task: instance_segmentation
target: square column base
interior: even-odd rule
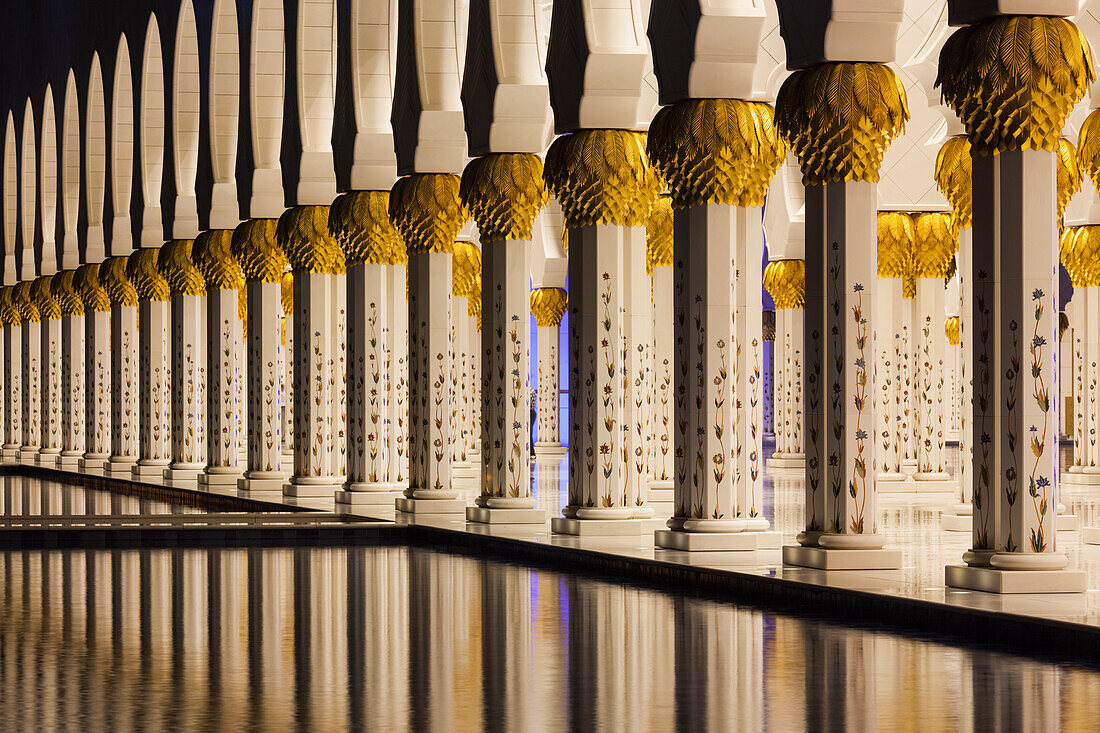
[[[122,461],[110,459],[104,463],[103,469],[105,474],[112,477],[123,476],[129,478],[132,474],[133,469],[136,464],[136,459]]]
[[[771,470],[792,471],[805,470],[805,457],[796,457],[774,456],[774,455],[766,460],[765,465],[766,469]]]
[[[1068,470],[1061,473],[1059,478],[1068,484],[1087,486],[1100,486],[1100,471],[1076,471]]]
[[[919,481],[907,475],[903,480],[880,480],[876,482],[876,487],[879,493],[954,493],[958,491],[958,482],[954,480],[939,480]]]
[[[1060,514],[1056,518],[1057,532],[1068,531],[1078,531],[1080,528],[1080,523],[1078,515],[1066,514],[1064,515]]]
[[[241,477],[241,473],[209,473],[203,472],[198,475],[196,483],[200,486],[209,486],[222,488],[227,487],[236,487]]]
[[[395,500],[402,496],[401,491],[356,491],[340,490],[335,493],[335,503],[353,506],[368,506],[389,509],[395,509]]]
[[[544,525],[546,521],[546,509],[527,509],[492,508],[476,506],[469,506],[464,510],[467,521],[485,524],[539,524]]]
[[[187,469],[165,468],[162,472],[162,482],[170,487],[189,488],[194,488],[198,477],[201,472],[201,469]]]
[[[566,453],[565,446],[560,443],[542,443],[536,442],[534,446],[534,453],[537,458],[544,457],[564,457]]]
[[[968,532],[972,531],[973,525],[972,515],[950,514],[946,513],[941,516],[941,528],[946,531],[955,532]]]
[[[36,457],[35,461],[36,465],[49,468],[53,468],[57,467],[60,457],[58,453],[39,453]]]
[[[296,484],[292,482],[286,482],[283,487],[283,495],[290,497],[310,497],[314,498],[323,497],[333,497],[336,491],[340,490],[343,485],[343,481],[335,482],[328,484],[323,483],[313,484]]]
[[[962,565],[948,565],[945,569],[945,583],[948,587],[1000,594],[1035,593],[1084,593],[1087,588],[1087,580],[1085,570],[1010,570]]]
[[[889,548],[864,550],[830,549],[815,547],[805,547],[798,545],[787,545],[782,548],[783,564],[825,570],[857,570],[900,569],[902,562],[902,550]]]
[[[81,459],[79,455],[59,455],[57,462],[57,468],[61,470],[70,471],[76,471],[79,467],[80,461]]]
[[[1100,545],[1100,528],[1094,527],[1087,527],[1082,530],[1081,539],[1084,543],[1092,545]]]
[[[7,462],[18,462],[19,454],[19,448],[3,448],[0,452],[0,460]]]
[[[639,536],[646,533],[652,526],[654,520],[634,519],[608,520],[596,519],[580,519],[561,517],[556,517],[551,520],[551,529],[553,533],[577,536]],[[658,520],[659,525],[664,521]]]
[[[148,480],[160,480],[164,478],[164,471],[168,468],[164,465],[147,465],[138,463],[131,466],[131,478],[135,480],[147,481]]]
[[[395,507],[397,511],[413,514],[455,514],[462,515],[467,506],[467,501],[461,498],[451,499],[413,499],[399,495],[395,500]]]
[[[752,551],[768,549],[772,550],[779,549],[781,542],[781,534],[775,531],[718,533],[677,531],[665,529],[654,532],[654,543],[656,547],[690,552],[711,551],[725,552],[730,551]]]
[[[78,462],[79,468],[82,471],[102,472],[107,461],[107,458],[93,458],[81,457]]]
[[[239,478],[237,481],[237,487],[240,491],[264,493],[281,493],[286,485],[288,479],[267,479],[245,478]]]

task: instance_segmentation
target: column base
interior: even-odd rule
[[[237,481],[237,490],[252,493],[281,493],[286,485],[288,478],[239,478]]]
[[[368,506],[389,509],[394,509],[396,499],[400,497],[401,493],[396,484],[375,484],[373,485],[391,487],[387,489],[375,490],[352,489],[351,486],[362,486],[366,484],[350,484],[335,493],[335,503],[353,506]]]
[[[651,480],[648,485],[647,506],[653,510],[655,516],[668,517],[672,516],[675,511],[673,482],[669,480]]]
[[[553,533],[577,536],[641,536],[651,529],[652,520],[628,518],[622,519],[582,519],[563,517],[556,517],[551,519],[551,529]]]
[[[466,462],[457,462],[453,464],[452,473],[452,479],[451,483],[452,487],[467,490],[478,490],[481,476],[481,469],[480,462],[475,463],[470,461]]]
[[[35,465],[40,450],[40,446],[32,446],[30,447],[20,447],[18,461],[25,465]]]
[[[151,479],[163,479],[164,470],[168,467],[168,462],[154,462],[148,461],[144,463],[142,461],[148,459],[140,459],[137,463],[131,466],[131,478],[135,480],[145,481]]]
[[[1068,470],[1063,472],[1060,477],[1064,482],[1068,484],[1090,486],[1100,486],[1100,472],[1095,471],[1097,469],[1083,470],[1079,466],[1077,470]]]
[[[917,479],[915,475],[906,475],[900,480],[883,479],[880,475],[876,482],[876,488],[882,493],[917,493],[921,494],[936,493],[954,493],[958,491],[958,482],[948,476],[947,480],[933,480]]]
[[[1073,514],[1058,514],[1056,521],[1058,532],[1072,532],[1080,530],[1080,521],[1078,516]]]
[[[945,569],[945,583],[948,587],[982,592],[1003,594],[1044,593],[1084,593],[1087,588],[1086,572],[1079,570],[1010,570],[988,567],[977,567],[965,565],[948,565]]]
[[[829,549],[818,547],[806,547],[799,545],[787,545],[782,548],[783,565],[787,565],[825,570],[889,570],[900,569],[902,564],[902,550],[889,548],[873,549]]]
[[[805,470],[805,458],[804,454],[774,454],[765,461],[765,467],[770,470]]]
[[[883,472],[876,475],[876,484],[881,483],[904,482],[909,478],[906,474],[899,472]]]
[[[133,468],[137,462],[137,458],[130,456],[112,456],[104,465],[103,469],[106,475],[112,476],[123,474],[131,477]]]
[[[57,465],[58,469],[72,471],[78,469],[82,455],[76,452],[68,453],[63,452],[58,457]]]
[[[912,461],[903,461],[901,465],[902,473],[908,476],[911,476],[917,473],[918,463],[914,460]]]
[[[17,462],[19,455],[19,445],[4,445],[0,450],[0,460],[7,462]]]
[[[953,532],[972,532],[973,524],[972,514],[949,513],[945,512],[941,517],[941,528],[946,531]]]
[[[534,445],[534,452],[536,457],[564,457],[566,453],[566,447],[558,442],[536,442]]]
[[[336,491],[342,490],[344,482],[338,477],[333,476],[323,477],[304,477],[294,476],[284,484],[283,491],[284,496],[293,497],[334,497]]]
[[[236,487],[238,483],[242,478],[241,472],[237,471],[222,473],[223,472],[213,473],[205,471],[197,476],[197,482],[199,486],[228,487]]]
[[[60,449],[41,449],[35,459],[36,465],[49,468],[55,468],[58,464],[60,456]]]
[[[723,532],[719,533],[703,532],[693,532],[666,529],[654,531],[654,543],[656,547],[690,552],[703,551],[739,551],[778,550],[781,545],[781,533],[773,531]]]
[[[181,468],[171,466],[162,470],[162,479],[164,483],[170,486],[184,488],[194,488],[198,477],[202,472],[202,468]]]
[[[467,500],[462,498],[446,498],[434,499],[410,498],[403,496],[398,496],[395,500],[395,510],[412,514],[455,514],[462,515],[467,507]]]
[[[97,471],[102,472],[110,456],[86,455],[80,458],[78,463],[80,471]]]
[[[546,519],[546,510],[534,508],[496,508],[476,506],[466,506],[465,513],[467,521],[484,524],[520,524],[545,525]]]
[[[1100,527],[1087,527],[1082,530],[1081,539],[1083,543],[1093,545],[1100,545]]]

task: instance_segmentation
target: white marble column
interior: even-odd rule
[[[23,437],[22,382],[22,369],[23,365],[22,352],[21,315],[13,300],[13,287],[9,286],[0,291],[0,295],[5,327],[3,337],[5,395],[3,397],[5,412],[5,435],[2,449],[4,461],[17,461]]]
[[[624,407],[623,430],[623,447],[626,453],[627,467],[625,478],[626,502],[634,508],[635,518],[648,519],[654,516],[654,509],[648,505],[650,451],[653,434],[652,409],[653,373],[651,367],[653,343],[652,294],[652,280],[647,267],[647,235],[645,226],[633,226],[623,231],[623,292],[624,324],[622,341],[624,373],[623,378]]]
[[[394,264],[387,270],[387,291],[392,328],[388,335],[387,347],[388,377],[390,381],[389,392],[392,398],[388,406],[389,439],[388,450],[389,464],[388,473],[395,488],[402,491],[408,488],[409,464],[408,373],[408,292],[406,276],[407,252],[403,245],[395,248],[393,255]]]
[[[389,271],[395,250],[404,247],[388,216],[389,191],[353,191],[338,197],[330,209],[329,229],[345,254],[347,266],[348,455],[347,481],[336,495],[337,502],[348,504],[371,504],[393,506],[397,487],[390,478],[393,427],[391,423],[392,380],[389,352],[393,318]]]
[[[276,241],[277,219],[252,219],[239,225],[231,237],[232,254],[242,267],[247,291],[246,337],[247,442],[246,470],[237,487],[247,491],[282,491],[289,475],[284,465],[284,432],[283,397],[287,388],[285,384],[284,350],[280,342],[283,315],[282,282],[288,263],[286,255]]]
[[[531,451],[530,323],[531,319],[530,270],[529,256],[535,220],[548,198],[541,161],[536,155],[495,153],[471,161],[463,176],[461,194],[477,225],[483,245],[480,285],[471,287],[471,296],[480,299],[480,341],[470,350],[481,354],[478,371],[481,376],[480,403],[476,407],[483,457],[477,506],[468,508],[466,514],[472,522],[545,523],[545,509],[537,509],[532,490]]]
[[[651,317],[652,351],[650,359],[650,385],[647,391],[650,406],[650,420],[651,428],[648,502],[661,516],[669,516],[673,513],[674,491],[673,483],[674,467],[674,407],[673,384],[675,331],[674,327],[673,244],[673,217],[670,197],[659,196],[647,221],[647,268],[651,286]]]
[[[36,460],[39,465],[54,467],[62,449],[62,432],[61,361],[62,352],[61,333],[61,310],[52,290],[53,276],[42,276],[34,282],[33,292],[41,320],[41,342],[40,346],[41,362],[41,391],[42,445]]]
[[[139,347],[139,419],[139,458],[131,470],[134,479],[159,481],[171,461],[171,319],[171,294],[168,282],[158,269],[157,262],[161,250],[153,248],[142,248],[130,255],[126,274],[136,290],[138,303]]]
[[[282,464],[288,471],[293,469],[294,453],[294,419],[293,378],[294,370],[293,345],[294,341],[293,292],[293,273],[288,271],[283,274],[281,285],[281,306],[282,310],[281,329],[281,349],[283,368],[283,377],[280,397],[282,408]]]
[[[140,414],[139,403],[139,363],[138,296],[126,273],[128,256],[109,257],[100,267],[100,280],[111,300],[111,455],[104,468],[109,475],[122,474],[129,478],[139,457]]]
[[[206,292],[204,279],[190,257],[194,241],[178,239],[166,243],[161,249],[158,259],[159,270],[169,284],[171,295],[171,463],[163,472],[163,479],[171,485],[193,486],[206,465],[207,448],[206,391],[208,386],[206,350]]]
[[[465,215],[459,199],[459,177],[451,174],[418,174],[399,179],[391,191],[389,216],[405,241],[407,248],[409,355],[409,487],[396,502],[397,509],[405,512],[462,513],[466,504],[452,484],[454,397],[451,382],[452,345],[450,335],[452,300],[452,253],[456,236]]]
[[[58,302],[61,313],[61,451],[58,467],[71,470],[77,468],[85,450],[85,407],[85,345],[84,302],[74,286],[74,271],[63,271],[54,276],[51,289]]]
[[[805,470],[805,460],[802,432],[803,315],[805,284],[805,266],[803,260],[772,260],[763,274],[764,284],[775,303],[776,331],[773,354],[774,374],[773,412],[776,441],[775,450],[767,464],[769,469]]]
[[[41,446],[41,427],[42,423],[40,382],[41,338],[41,318],[32,293],[32,281],[23,281],[13,287],[13,303],[19,312],[21,323],[20,329],[22,366],[22,392],[20,400],[22,411],[22,434],[19,457],[21,462],[30,463],[34,461]]]
[[[475,347],[474,328],[469,315],[469,293],[475,277],[482,272],[482,254],[473,242],[459,240],[454,243],[452,257],[452,294],[450,316],[450,332],[452,355],[450,378],[453,396],[452,419],[452,480],[455,488],[475,491],[481,475],[480,466],[474,466],[470,458],[471,434],[473,419],[471,353]]]
[[[881,277],[881,261],[878,285],[875,322],[877,337],[875,390],[878,401],[876,430],[874,434],[880,449],[877,465],[877,481],[882,483],[903,482],[906,477],[902,470],[902,461],[906,442],[902,428],[903,410],[903,369],[901,351],[901,329],[896,319],[900,317],[900,283],[893,278]]]
[[[85,412],[86,423],[85,452],[80,461],[81,469],[102,470],[110,456],[111,422],[111,410],[110,395],[111,390],[110,331],[111,306],[109,296],[100,281],[100,264],[85,264],[77,272],[80,292],[84,302],[85,322]]]
[[[204,279],[206,292],[207,418],[206,466],[197,479],[200,486],[236,486],[243,473],[243,467],[240,462],[242,440],[240,417],[246,406],[240,402],[241,393],[243,340],[242,325],[239,316],[239,292],[243,284],[243,276],[240,265],[231,252],[232,230],[215,229],[201,232],[193,245],[192,260]]]
[[[468,459],[476,469],[477,475],[476,480],[480,482],[483,455],[482,444],[482,432],[484,416],[482,409],[483,380],[482,357],[480,347],[482,340],[482,276],[480,270],[474,277],[467,295],[467,321],[471,343],[469,351],[468,364],[470,400],[468,441],[467,452]]]
[[[758,205],[739,206],[735,210],[736,313],[735,322],[736,364],[734,370],[734,399],[741,407],[735,412],[737,503],[738,515],[745,521],[747,530],[767,530],[771,524],[762,515],[763,488],[762,473],[763,465],[762,444],[764,387],[763,382],[762,299],[763,220],[762,216],[763,194]]]
[[[536,322],[537,332],[537,400],[536,410],[538,439],[535,445],[535,453],[538,458],[564,456],[565,450],[560,440],[559,408],[560,394],[560,360],[559,345],[561,321],[568,306],[567,292],[561,288],[546,287],[533,289],[530,296],[530,306]]]
[[[10,392],[7,387],[8,383],[7,379],[9,369],[6,355],[9,327],[8,322],[15,312],[10,301],[10,287],[0,287],[0,361],[4,362],[0,370],[0,388],[4,389],[0,397],[0,442],[4,447],[0,449],[0,460],[6,461],[10,458],[7,446],[8,440]]]
[[[329,232],[328,222],[329,206],[311,205],[291,208],[279,219],[276,239],[287,255],[294,272],[293,356],[294,442],[295,454],[293,475],[283,493],[293,496],[330,496],[344,483],[345,477],[337,472],[341,463],[339,437],[344,429],[338,424],[341,404],[340,393],[345,389],[336,340],[340,331],[339,309],[341,278],[345,270],[344,254]]]

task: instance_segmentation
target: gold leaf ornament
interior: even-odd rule
[[[453,246],[452,263],[452,295],[456,297],[468,296],[473,285],[475,278],[480,281],[482,262],[481,251],[473,243],[465,241],[456,241]]]
[[[309,205],[290,208],[279,219],[276,231],[277,242],[286,254],[294,273],[331,274],[337,275],[346,273],[346,258],[338,242],[330,233],[329,222],[330,207],[322,205]]]
[[[42,276],[33,281],[32,293],[41,318],[45,320],[59,319],[62,314],[60,306],[53,292],[52,285],[53,276]]]
[[[915,272],[915,254],[914,250],[915,234],[912,217],[906,212],[888,211],[879,211],[877,217],[877,272],[879,277],[888,278],[902,278],[902,296],[909,299],[915,298],[916,293]]]
[[[393,263],[399,249],[403,251],[404,245],[399,233],[390,218],[389,209],[390,191],[352,191],[335,198],[329,213],[329,230],[345,253],[347,267],[367,263],[384,265]]]
[[[284,317],[291,317],[293,313],[294,294],[293,293],[293,272],[284,272],[281,282],[281,304]]]
[[[84,313],[84,304],[82,299],[79,295],[74,284],[75,272],[71,270],[65,270],[57,273],[52,280],[51,289],[58,303],[63,316],[75,315],[81,317]]]
[[[1058,142],[1057,153],[1057,212],[1059,227],[1062,226],[1064,212],[1068,204],[1080,189],[1082,184],[1082,178],[1075,146],[1067,138],[1061,137]]]
[[[117,307],[138,306],[138,294],[127,274],[128,256],[109,257],[100,267],[100,282],[107,292],[112,304]]]
[[[158,268],[168,283],[172,296],[206,295],[206,285],[203,276],[192,260],[192,255],[193,240],[185,239],[176,239],[165,243],[159,250],[158,261]]]
[[[661,179],[646,155],[646,139],[644,134],[625,130],[592,129],[559,136],[551,145],[546,156],[544,175],[548,188],[561,204],[566,227],[572,228],[600,224],[624,226],[644,226],[654,200],[663,186]]]
[[[6,286],[0,289],[0,321],[6,327],[18,326],[21,325],[21,318],[18,310],[14,305],[12,299],[13,295],[11,286]]]
[[[953,346],[959,345],[960,335],[959,316],[946,316],[944,325],[945,334],[949,344]]]
[[[86,264],[77,268],[74,284],[84,304],[85,312],[110,312],[111,306],[109,295],[100,282],[100,264]]]
[[[481,332],[482,308],[482,280],[479,272],[474,278],[467,292],[467,313],[470,318],[474,318],[476,323],[476,331]]]
[[[883,157],[890,143],[903,132],[909,115],[904,87],[894,72],[883,64],[858,62],[837,62],[823,64],[794,72],[784,82],[777,96],[775,119],[783,139],[799,159],[805,185],[814,185],[846,181],[877,181]]]
[[[803,260],[792,259],[770,261],[763,271],[763,285],[772,298],[776,309],[792,309],[803,308],[805,304],[805,265]]]
[[[230,246],[231,255],[239,262],[246,282],[280,283],[288,265],[288,259],[277,239],[278,219],[260,218],[242,222],[233,230]]]
[[[166,302],[170,300],[171,292],[168,282],[158,268],[159,249],[151,248],[144,248],[136,251],[129,256],[126,270],[126,275],[136,291],[139,300],[158,302]]]
[[[545,287],[532,290],[530,298],[530,305],[531,311],[535,318],[537,327],[558,328],[568,306],[568,297],[566,289],[552,287]]]
[[[646,256],[647,274],[652,275],[653,267],[664,266],[671,266],[673,262],[673,217],[671,199],[668,195],[661,195],[655,201],[646,223]]]
[[[32,291],[32,281],[22,281],[13,286],[12,295],[12,304],[19,312],[21,323],[35,323],[40,322],[41,318]]]
[[[1095,186],[1100,190],[1100,108],[1092,111],[1083,123],[1079,131],[1077,149],[1077,158],[1080,170],[1088,176]]]
[[[955,111],[965,128],[975,152],[981,156],[1010,150],[1042,149],[1055,152],[1066,120],[1074,105],[1083,98],[1094,76],[1091,52],[1086,39],[1074,23],[1062,17],[1008,15],[960,28],[949,37],[941,50],[936,85],[941,88],[944,101]]]
[[[1070,276],[1072,284],[1076,287],[1088,287],[1100,285],[1100,225],[1087,225],[1068,228],[1064,231],[1060,240],[1059,253],[1060,259]]]
[[[938,189],[952,205],[952,211],[959,229],[972,227],[972,160],[969,140],[966,135],[958,135],[947,139],[938,152],[935,167],[935,181]]]
[[[690,99],[660,109],[651,124],[648,135],[647,152],[654,166],[668,182],[673,207],[679,209],[707,203],[747,206],[761,206],[771,180],[786,156],[786,149],[775,123],[775,110],[769,103],[732,99]]]
[[[414,174],[399,179],[394,185],[390,194],[389,208],[390,218],[404,240],[408,253],[451,253],[458,233],[469,216],[460,198],[460,177],[452,174]]]
[[[952,214],[944,212],[922,212],[911,214],[915,239],[913,243],[915,276],[921,278],[948,278],[953,258],[958,249],[958,232]]]
[[[548,203],[549,196],[544,179],[543,163],[539,156],[531,154],[495,153],[472,160],[466,167],[461,177],[460,188],[461,199],[477,224],[482,242],[511,240],[528,241],[532,239],[534,223],[539,213]]]
[[[192,249],[192,259],[204,278],[208,292],[214,290],[239,290],[244,281],[244,275],[240,265],[231,252],[233,230],[223,229],[202,231],[195,240]]]

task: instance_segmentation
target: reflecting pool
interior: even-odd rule
[[[582,577],[407,547],[357,548],[27,551],[0,553],[0,723],[8,730],[186,730],[213,731],[259,730],[683,730],[1087,730],[1096,725],[1100,678],[1096,671],[873,630],[859,629]]]

